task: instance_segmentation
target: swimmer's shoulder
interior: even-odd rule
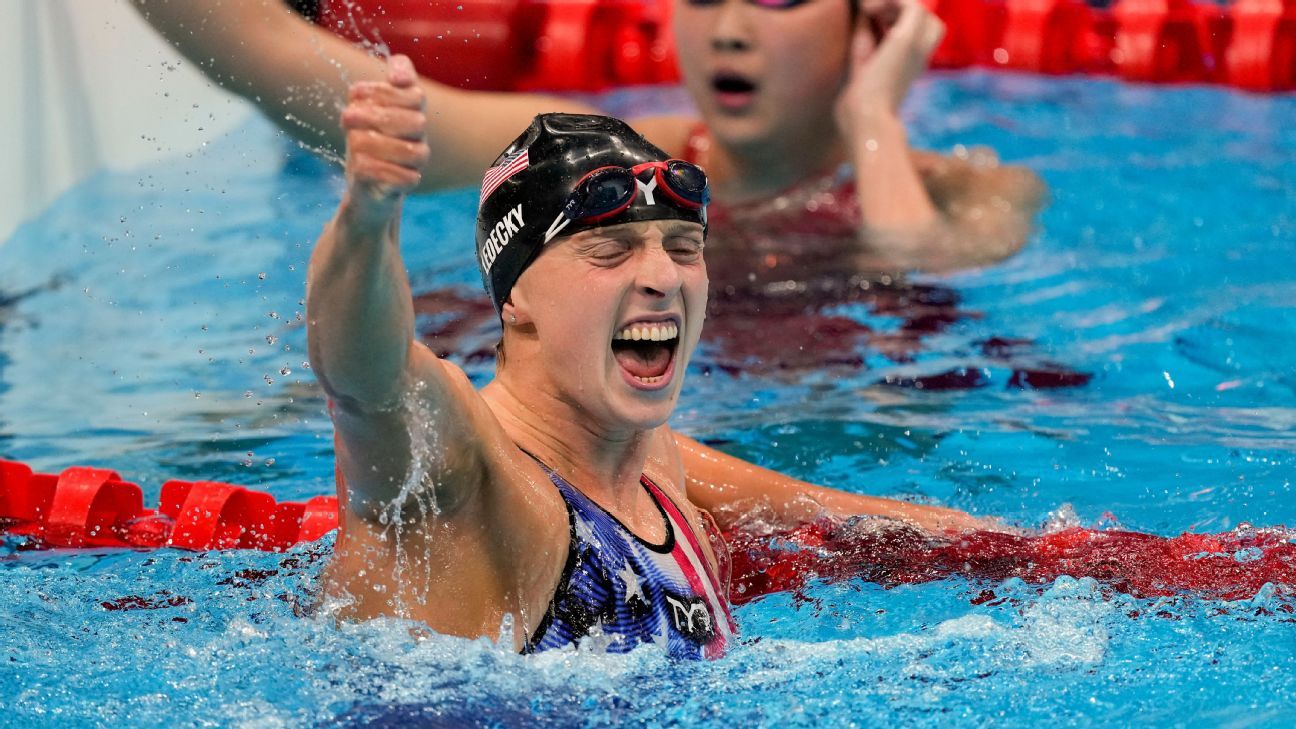
[[[683,459],[675,439],[674,431],[664,424],[653,432],[653,441],[644,468],[644,475],[656,485],[678,505],[689,504],[687,493],[687,482]]]

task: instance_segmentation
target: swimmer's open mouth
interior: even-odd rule
[[[675,320],[652,322],[637,322],[626,325],[615,334],[611,345],[614,356],[620,366],[635,385],[644,389],[656,389],[668,383],[679,341],[679,325]]]
[[[734,110],[747,106],[753,100],[757,87],[755,83],[746,77],[736,73],[727,71],[717,72],[711,81],[717,100],[722,108]]]

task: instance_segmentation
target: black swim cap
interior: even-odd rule
[[[674,204],[665,195],[637,194],[631,206],[609,219],[591,222],[569,220],[563,209],[578,182],[590,172],[603,167],[632,167],[641,163],[669,160],[667,155],[619,119],[593,115],[552,113],[537,115],[528,129],[509,145],[486,172],[483,181],[476,228],[476,252],[483,283],[498,312],[523,271],[536,259],[546,243],[558,235],[568,235],[600,226],[659,219],[679,219],[706,225],[705,206],[695,210]]]

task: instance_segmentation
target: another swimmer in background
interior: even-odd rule
[[[806,484],[714,451],[667,427],[705,317],[708,283],[703,253],[709,190],[704,172],[689,163],[671,159],[617,119],[554,113],[538,117],[496,160],[484,178],[477,231],[477,256],[486,288],[504,330],[495,379],[478,393],[460,370],[412,338],[414,313],[399,244],[401,200],[437,162],[424,140],[425,99],[407,58],[395,56],[387,82],[360,86],[341,116],[347,135],[345,196],[311,259],[307,299],[310,355],[314,371],[333,402],[342,520],[334,558],[325,575],[327,593],[349,602],[342,615],[360,619],[399,614],[451,635],[498,638],[507,615],[513,617],[515,647],[526,652],[571,645],[592,635],[604,650],[625,651],[649,641],[685,658],[720,655],[733,634],[723,567],[727,553],[703,511],[758,504],[794,523],[821,515],[875,514],[939,532],[985,526],[963,512],[856,495]]]
[[[714,232],[723,243],[729,226],[738,226],[734,255],[757,264],[719,273],[745,278],[752,267],[762,277],[787,281],[821,269],[864,271],[947,270],[1000,260],[1023,246],[1042,200],[1043,184],[1026,168],[998,165],[991,152],[956,158],[911,150],[898,109],[944,33],[942,22],[915,0],[696,0],[676,3],[674,17],[681,71],[703,119],[669,116],[633,119],[629,122],[671,155],[704,165],[715,185]],[[344,146],[336,119],[349,82],[381,79],[382,60],[298,16],[278,0],[227,0],[218,4],[133,0],[145,18],[219,83],[247,97],[307,145],[340,154]],[[530,94],[463,91],[424,78],[419,81],[437,113],[428,119],[427,142],[438,164],[424,172],[420,191],[472,184],[502,145],[537,113],[556,111],[587,113],[595,111],[573,100]],[[795,253],[782,250],[780,240],[789,235],[808,235],[849,244],[848,251],[821,241]],[[373,93],[370,85],[360,84],[357,95]]]

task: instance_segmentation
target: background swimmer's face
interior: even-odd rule
[[[520,277],[505,309],[505,318],[517,316],[516,342],[507,342],[510,366],[518,349],[524,362],[538,359],[542,366],[524,365],[522,370],[530,385],[548,391],[583,412],[594,423],[613,430],[654,428],[666,422],[676,404],[686,366],[698,341],[705,313],[708,281],[702,253],[703,231],[699,224],[673,220],[657,220],[611,226],[556,239]]]
[[[787,143],[820,144],[824,135],[836,139],[832,108],[845,77],[851,33],[851,14],[848,0],[811,0],[787,9],[765,8],[743,0],[718,0],[702,2],[677,1],[674,9],[675,29],[681,70],[686,84],[715,138],[732,145],[758,144],[774,140]]]

